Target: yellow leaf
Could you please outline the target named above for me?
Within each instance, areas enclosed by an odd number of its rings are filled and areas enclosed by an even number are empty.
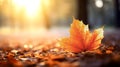
[[[70,36],[68,37],[62,38],[60,41],[61,46],[67,50],[68,51],[72,52],[76,52],[77,54],[77,52],[88,51],[94,50],[100,47],[101,43],[101,41],[104,37],[103,34],[104,30],[103,32],[103,27],[95,30],[94,29],[93,33],[90,32],[88,26],[89,25],[86,25],[81,21],[74,19],[73,18],[73,23],[71,25],[70,32]]]

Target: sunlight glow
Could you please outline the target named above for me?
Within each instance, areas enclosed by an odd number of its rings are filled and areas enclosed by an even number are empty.
[[[24,9],[25,12],[28,17],[31,16],[37,15],[35,14],[38,13],[38,10],[41,9],[40,2],[41,4],[41,0],[13,0],[13,4],[17,7],[15,8]]]

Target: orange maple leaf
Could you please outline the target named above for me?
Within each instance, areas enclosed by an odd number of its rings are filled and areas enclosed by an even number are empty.
[[[93,33],[90,32],[88,27],[89,26],[82,23],[84,22],[74,19],[73,18],[73,23],[71,25],[70,32],[70,36],[65,38],[62,38],[60,41],[60,45],[68,51],[72,52],[76,52],[77,54],[77,52],[88,51],[94,50],[100,47],[101,43],[101,41],[104,37],[103,34],[104,30],[103,32],[103,27],[95,30],[94,29]]]

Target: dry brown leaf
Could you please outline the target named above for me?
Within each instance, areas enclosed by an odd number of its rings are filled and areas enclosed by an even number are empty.
[[[95,29],[92,34],[91,32],[90,32],[87,24],[86,26],[82,21],[77,20],[73,18],[73,23],[71,25],[70,32],[70,36],[68,37],[62,38],[60,41],[61,46],[67,50],[68,51],[72,52],[76,52],[89,51],[94,50],[100,47],[101,43],[101,41],[104,37],[103,34],[104,30],[103,32],[103,27],[98,29]]]

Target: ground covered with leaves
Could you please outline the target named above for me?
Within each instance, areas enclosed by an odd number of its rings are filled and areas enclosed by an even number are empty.
[[[92,51],[81,52],[77,53],[69,52],[65,52],[62,48],[54,47],[50,47],[48,46],[42,49],[36,50],[29,49],[25,49],[20,47],[13,48],[9,47],[1,47],[0,50],[0,67],[120,67],[120,39],[119,32],[113,32],[115,33],[111,33],[106,35],[105,36],[103,40],[102,45],[99,49]]]

